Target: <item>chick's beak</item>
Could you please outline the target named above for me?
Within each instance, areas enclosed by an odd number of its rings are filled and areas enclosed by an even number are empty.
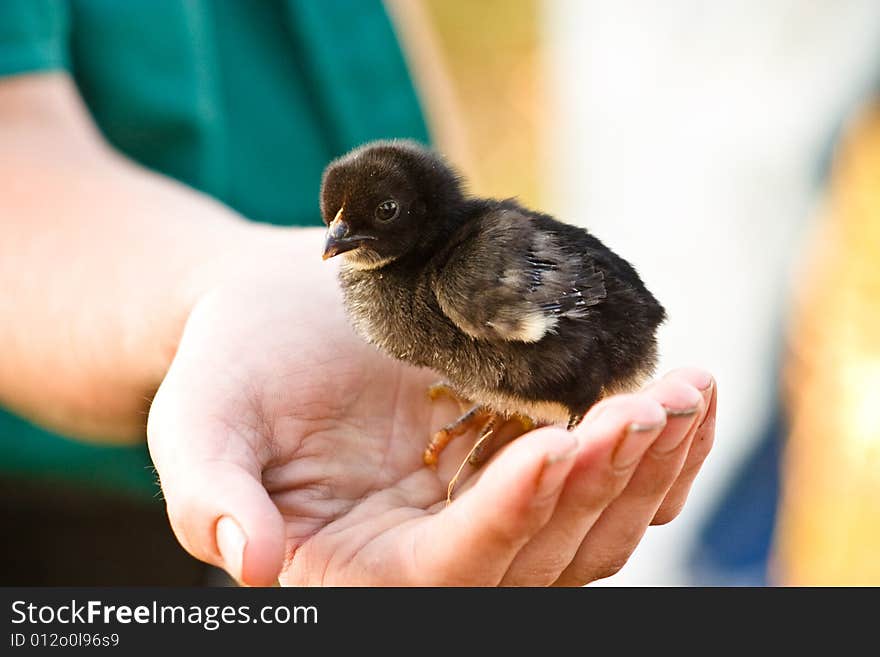
[[[344,247],[345,245],[344,241],[346,236],[349,231],[349,226],[342,219],[342,210],[340,209],[333,221],[330,223],[326,237],[322,259],[326,260],[335,256],[345,251]]]
[[[342,209],[340,209],[333,221],[330,223],[326,237],[322,259],[326,260],[335,256],[355,249],[362,245],[365,241],[375,239],[375,237],[366,235],[350,235],[350,226],[342,219]]]

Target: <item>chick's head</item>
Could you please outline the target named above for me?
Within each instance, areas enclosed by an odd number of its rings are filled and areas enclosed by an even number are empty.
[[[324,171],[320,197],[322,219],[328,228],[323,257],[344,256],[348,264],[359,269],[377,269],[403,257],[430,249],[445,232],[463,197],[457,175],[440,157],[412,141],[383,141],[370,143],[331,162]]]

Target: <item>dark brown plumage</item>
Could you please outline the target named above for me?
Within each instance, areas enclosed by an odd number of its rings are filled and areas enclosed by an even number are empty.
[[[523,207],[514,200],[491,200],[466,196],[456,172],[437,154],[411,141],[372,142],[330,163],[323,174],[320,211],[329,228],[324,258],[344,254],[340,278],[347,310],[358,333],[391,356],[441,373],[458,395],[503,416],[521,414],[543,422],[577,421],[602,394],[631,388],[652,372],[656,362],[656,329],[666,316],[663,308],[642,283],[634,268],[585,230]]]

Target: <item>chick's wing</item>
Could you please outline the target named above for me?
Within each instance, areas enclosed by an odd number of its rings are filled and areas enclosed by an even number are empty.
[[[493,211],[482,218],[477,229],[456,246],[447,263],[432,281],[434,293],[443,312],[463,331],[475,339],[538,342],[547,334],[556,331],[562,318],[578,319],[584,317],[591,307],[602,302],[606,296],[603,274],[553,231],[538,227],[529,215],[514,209],[505,208]]]

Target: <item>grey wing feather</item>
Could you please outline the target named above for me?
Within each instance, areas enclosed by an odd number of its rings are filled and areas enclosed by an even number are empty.
[[[432,281],[435,295],[444,314],[464,332],[476,339],[536,342],[556,330],[562,318],[577,319],[585,317],[591,307],[602,302],[606,296],[603,274],[566,248],[557,235],[536,229],[528,216],[505,208],[484,219],[478,232],[456,248],[446,265]]]

